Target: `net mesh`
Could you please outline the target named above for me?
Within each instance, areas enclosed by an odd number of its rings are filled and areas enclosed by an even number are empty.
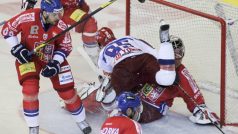
[[[210,108],[218,114],[220,114],[220,98],[221,60],[221,26],[219,22],[215,21],[173,8],[150,1],[147,1],[142,4],[135,0],[131,0],[130,5],[130,35],[146,40],[148,42],[156,48],[159,48],[160,41],[159,38],[159,21],[163,19],[170,24],[170,34],[178,36],[182,39],[185,45],[185,55],[183,62],[189,70],[198,84],[201,90],[207,90],[210,92],[215,93],[205,98]],[[234,22],[234,24],[227,26],[226,61],[226,88],[225,103],[225,119],[227,124],[232,123],[238,123],[238,71],[238,55],[237,57],[238,41],[238,22]],[[220,3],[217,5],[218,2],[214,0],[167,0],[167,1],[193,9],[208,14],[221,17],[227,20],[234,20],[238,18],[238,7],[233,6],[225,3]]]

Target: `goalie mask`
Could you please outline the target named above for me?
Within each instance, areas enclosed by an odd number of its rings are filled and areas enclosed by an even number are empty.
[[[137,121],[140,119],[140,116],[143,110],[143,106],[139,97],[134,94],[130,92],[124,92],[120,95],[119,95],[117,99],[118,103],[118,107],[119,111],[120,111],[125,115],[134,120]]]
[[[99,30],[98,30],[95,37],[98,44],[100,48],[102,48],[108,44],[110,42],[116,39],[111,29],[107,27],[103,27]]]
[[[184,57],[185,53],[185,48],[183,42],[179,37],[172,35],[170,37],[170,42],[172,45],[174,49],[175,55],[175,59],[182,59]]]

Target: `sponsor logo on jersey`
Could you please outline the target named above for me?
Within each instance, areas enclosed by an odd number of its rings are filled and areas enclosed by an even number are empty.
[[[71,69],[69,65],[65,65],[67,66],[62,66],[61,68],[61,72],[63,72],[67,71]]]
[[[113,128],[105,127],[101,130],[101,134],[119,134],[119,128]]]
[[[67,25],[61,20],[59,20],[57,27],[61,29],[61,30],[65,30],[67,27]]]
[[[9,35],[8,31],[9,33],[9,30],[7,26],[3,31],[2,34],[3,32],[3,36]]]
[[[59,74],[59,79],[60,85],[68,84],[69,83],[73,82],[73,77],[71,72],[67,72]]]
[[[29,73],[36,72],[36,70],[34,62],[28,62],[30,63],[26,63],[19,66],[19,71],[21,76],[23,76],[25,74]]]
[[[80,20],[81,20],[81,19],[86,13],[83,11],[79,9],[76,9],[70,16],[71,19],[77,22]]]
[[[14,22],[13,20],[12,27],[17,28],[18,25],[25,22],[30,22],[35,21],[35,13],[25,13],[27,14],[23,14],[16,18]]]
[[[33,25],[32,27],[31,25],[30,34],[38,34],[39,26],[35,25]]]
[[[43,40],[46,40],[48,38],[48,34],[44,33],[43,36]]]
[[[35,39],[40,38],[36,35],[28,35],[28,38],[33,38]]]
[[[165,89],[159,86],[155,87],[157,86],[152,86],[149,84],[145,84],[145,85],[142,89],[142,93],[144,97],[145,98],[153,102],[155,102],[157,100],[164,90]]]
[[[188,80],[189,84],[191,87],[194,93],[196,93],[199,89],[195,81],[192,76],[186,68],[185,68],[181,71],[185,78]]]

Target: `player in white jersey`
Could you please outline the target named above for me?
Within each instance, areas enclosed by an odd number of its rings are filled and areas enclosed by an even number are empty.
[[[188,108],[188,110],[194,114],[190,119],[195,123],[202,124],[207,124],[211,123],[210,117],[214,123],[218,120],[214,117],[215,113],[206,108],[203,96],[189,72],[181,62],[184,55],[184,48],[182,40],[175,36],[168,36],[168,24],[166,24],[161,27],[160,37],[161,41],[160,51],[158,52],[147,43],[145,41],[129,36],[123,38],[117,39],[109,28],[104,28],[100,29],[96,36],[99,44],[102,49],[100,53],[98,64],[99,66],[108,77],[108,79],[104,79],[102,86],[97,92],[96,99],[101,102],[104,109],[109,111],[117,105],[114,100],[116,95],[117,95],[121,92],[126,91],[139,92],[142,99],[145,109],[142,114],[140,122],[150,122],[160,118],[164,115],[166,115],[168,108],[172,106],[175,97],[179,97],[183,98]],[[172,59],[170,53],[176,56],[176,68],[177,78],[175,82],[172,82],[173,66],[174,61]],[[170,46],[172,42],[175,53],[169,49],[166,45]],[[158,75],[159,71],[163,71],[162,75]],[[171,80],[169,84],[164,84],[170,80]],[[192,102],[191,98],[195,98]],[[184,89],[188,96],[183,91]]]
[[[105,90],[98,90],[97,97],[96,96],[97,101],[102,101],[102,105],[107,109],[108,104],[112,103],[117,95],[122,91],[127,91],[136,92],[139,90],[138,85],[151,84],[155,84],[163,86],[168,86],[173,84],[176,76],[175,69],[174,51],[172,46],[169,40],[169,25],[163,23],[160,28],[161,41],[160,46],[160,50],[158,51],[150,46],[149,44],[142,40],[129,36],[117,39],[115,38],[113,32],[109,28],[105,27],[102,28],[97,32],[96,37],[100,48],[102,49],[99,55],[98,65],[101,70],[102,68],[104,75],[105,75],[110,77],[110,81],[114,90],[107,91],[104,95],[107,94],[105,97],[100,97],[101,93],[99,92]],[[112,105],[110,105],[109,110]]]

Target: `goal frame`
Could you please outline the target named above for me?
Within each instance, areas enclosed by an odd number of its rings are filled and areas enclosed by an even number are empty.
[[[226,97],[225,99],[226,93],[226,83],[225,79],[226,73],[226,57],[225,59],[226,53],[226,29],[227,25],[225,20],[222,18],[209,14],[199,11],[186,7],[179,5],[163,0],[149,0],[157,4],[161,4],[170,7],[186,12],[190,13],[194,15],[206,18],[217,22],[220,23],[221,27],[221,42],[220,40],[221,46],[220,44],[221,50],[221,55],[220,60],[221,58],[220,65],[220,107],[220,122],[222,126],[238,126],[238,124],[236,123],[226,123],[225,112],[225,105]],[[130,1],[132,0],[126,0],[126,24],[125,33],[126,35],[130,35]]]

